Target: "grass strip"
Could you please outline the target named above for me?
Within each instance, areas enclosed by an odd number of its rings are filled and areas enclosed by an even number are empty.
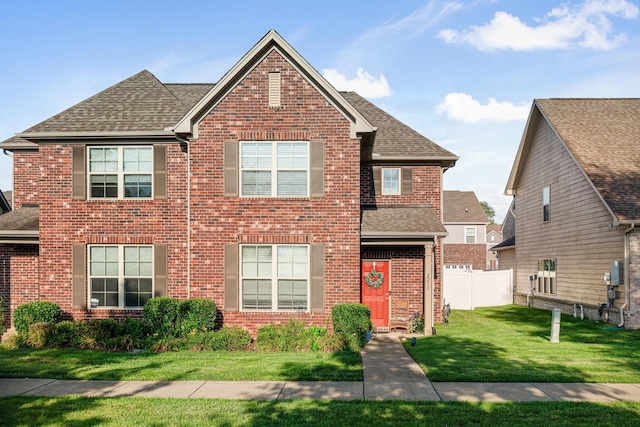
[[[364,426],[428,425],[469,426],[570,426],[595,424],[603,426],[640,425],[640,402],[592,403],[574,402],[474,403],[448,402],[354,401],[349,402],[300,400],[294,401],[242,401],[195,399],[121,398],[94,398],[74,396],[50,398],[20,396],[0,399],[0,410],[3,426],[143,426],[160,425],[183,426],[298,426],[303,425],[326,426],[347,425],[351,427]]]

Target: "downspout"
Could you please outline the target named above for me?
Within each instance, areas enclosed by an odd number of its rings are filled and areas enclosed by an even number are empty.
[[[624,327],[624,309],[628,306],[630,297],[630,283],[629,260],[630,260],[629,251],[628,234],[635,229],[635,223],[631,223],[629,228],[625,231],[624,236],[624,291],[625,299],[624,303],[620,308],[620,323],[616,326],[620,327]]]
[[[186,147],[187,161],[187,231],[187,293],[187,299],[191,298],[191,276],[190,272],[191,260],[191,244],[190,240],[191,230],[191,215],[190,210],[191,206],[190,195],[191,186],[190,181],[191,181],[190,166],[190,152],[189,141],[176,135],[176,139],[182,144]]]

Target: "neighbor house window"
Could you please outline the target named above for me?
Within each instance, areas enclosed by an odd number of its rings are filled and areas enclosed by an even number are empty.
[[[538,261],[538,293],[549,294],[556,294],[556,259],[545,259]]]
[[[111,198],[115,199],[132,198],[152,198],[153,147],[90,147],[88,155],[88,182],[91,198]]]
[[[241,162],[240,163],[241,171],[240,175],[242,196],[287,197],[308,197],[309,167],[309,146],[307,142],[241,142],[240,147]]]
[[[89,298],[98,300],[98,307],[109,308],[141,308],[153,296],[153,246],[108,245],[104,246],[92,245],[89,249],[88,259],[89,263]]]
[[[304,311],[308,310],[309,280],[309,250],[307,246],[301,245],[242,245],[241,250],[241,281],[242,309],[247,310],[264,310],[271,311],[288,310]]]
[[[397,195],[401,194],[401,189],[400,185],[401,181],[401,168],[382,168],[382,195]]]
[[[465,227],[465,243],[470,244],[475,244],[476,242],[476,228],[474,227]]]
[[[548,222],[550,219],[550,188],[551,187],[547,186],[543,188],[543,222]]]

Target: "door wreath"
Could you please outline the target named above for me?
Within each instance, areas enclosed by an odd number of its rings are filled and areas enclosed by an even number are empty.
[[[384,277],[382,273],[377,271],[373,269],[364,277],[365,279],[365,283],[370,287],[376,289],[380,288],[384,281]]]

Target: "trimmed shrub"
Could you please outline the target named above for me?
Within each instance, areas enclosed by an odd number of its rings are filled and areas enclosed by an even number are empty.
[[[16,350],[27,346],[26,339],[27,341],[26,334],[16,334],[10,336],[1,343],[0,346],[5,349],[10,350]]]
[[[145,303],[143,311],[143,319],[152,332],[164,335],[170,335],[174,336],[178,334],[178,330],[177,326],[180,302],[176,299],[167,297],[159,297],[150,299]]]
[[[369,307],[363,304],[348,303],[344,303],[333,306],[332,313],[332,318],[335,334],[341,338],[344,350],[354,351],[358,352],[364,347],[366,334],[371,326]]]
[[[77,322],[66,320],[55,324],[55,329],[50,345],[57,347],[66,347],[71,346],[74,339],[77,334]]]
[[[40,322],[56,323],[60,321],[63,312],[57,304],[47,301],[34,301],[18,306],[14,312],[13,317],[14,326],[18,334],[28,334],[29,325]]]
[[[187,348],[196,351],[245,351],[251,344],[251,337],[248,331],[236,326],[225,326],[216,331],[201,332],[187,336]]]
[[[38,322],[32,324],[28,326],[28,334],[26,342],[28,346],[36,348],[42,348],[48,346],[52,342],[55,332],[56,328],[54,323],[42,322]]]
[[[214,331],[217,314],[217,307],[214,301],[202,298],[193,298],[179,301],[179,310],[177,322],[179,325],[179,332],[183,335],[196,332]]]

